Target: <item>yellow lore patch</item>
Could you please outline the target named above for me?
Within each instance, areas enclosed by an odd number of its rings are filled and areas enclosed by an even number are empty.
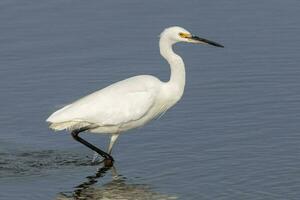
[[[183,38],[190,38],[191,36],[191,34],[187,33],[179,33],[179,36]]]

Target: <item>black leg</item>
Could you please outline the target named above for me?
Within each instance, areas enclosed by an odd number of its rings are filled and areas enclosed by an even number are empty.
[[[112,167],[114,160],[112,156],[105,152],[95,146],[91,144],[85,140],[78,136],[80,132],[82,132],[88,130],[88,128],[80,128],[82,129],[77,129],[71,132],[72,137],[77,141],[81,143],[94,151],[101,155],[105,160],[104,159],[104,164],[107,166],[111,165]]]

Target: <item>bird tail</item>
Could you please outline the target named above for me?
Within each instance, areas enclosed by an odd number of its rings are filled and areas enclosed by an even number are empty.
[[[70,131],[78,129],[85,127],[92,125],[91,124],[87,122],[70,121],[66,122],[54,123],[50,123],[49,128],[55,131],[67,130]]]

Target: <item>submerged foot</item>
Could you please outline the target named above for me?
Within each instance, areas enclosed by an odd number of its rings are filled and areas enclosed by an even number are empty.
[[[110,158],[105,158],[103,161],[105,167],[112,167],[114,162],[114,160],[111,156]]]
[[[102,160],[100,159],[101,157],[96,151],[93,156],[92,163],[92,165],[96,165],[102,163],[103,163],[105,167],[112,167],[114,162],[114,160],[112,156],[108,155],[108,157],[107,157]]]

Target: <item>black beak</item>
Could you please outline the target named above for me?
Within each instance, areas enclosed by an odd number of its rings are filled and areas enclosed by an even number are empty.
[[[224,48],[224,46],[220,44],[203,38],[201,38],[197,36],[192,35],[192,37],[190,37],[190,39],[201,42],[211,45],[218,47],[220,47]]]

